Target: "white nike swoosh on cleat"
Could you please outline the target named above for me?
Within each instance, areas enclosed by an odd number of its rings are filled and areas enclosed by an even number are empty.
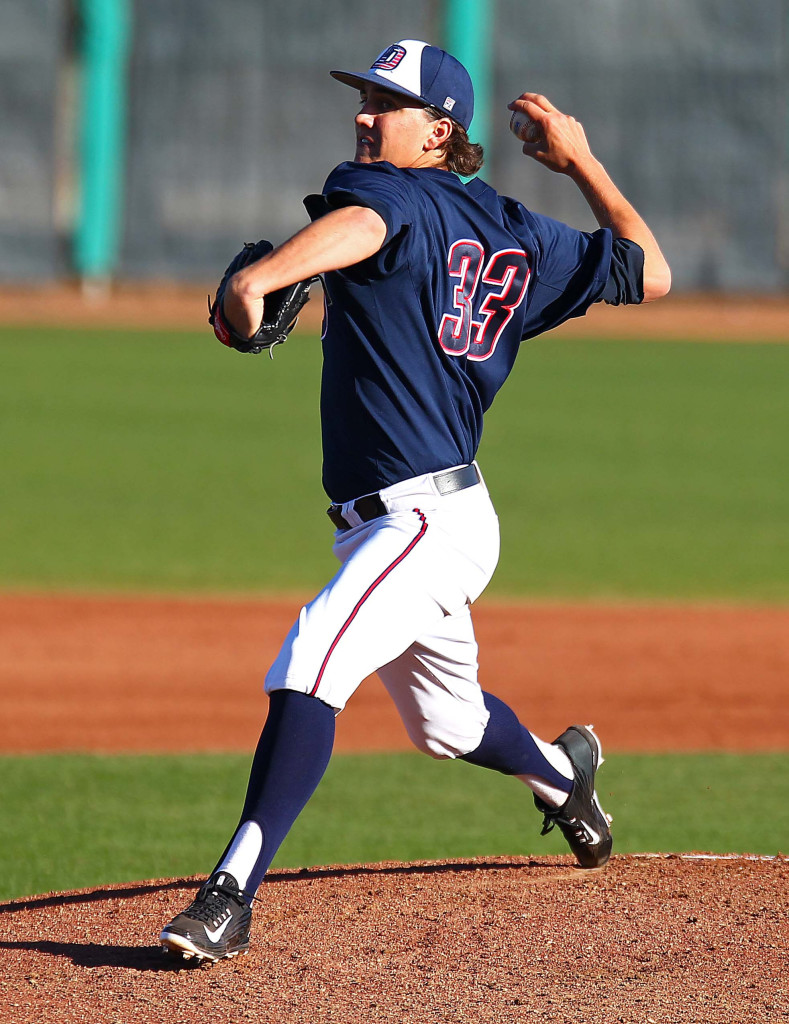
[[[207,926],[204,925],[205,933],[210,942],[216,942],[219,940],[229,924],[231,920],[231,916],[227,916],[229,917],[214,931],[209,930]]]

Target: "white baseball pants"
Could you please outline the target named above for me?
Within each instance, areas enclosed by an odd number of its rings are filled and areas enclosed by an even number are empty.
[[[350,502],[343,506],[343,514],[357,525],[336,532],[333,551],[342,565],[336,575],[299,614],[266,678],[266,692],[287,688],[314,695],[340,712],[364,678],[376,671],[395,704],[414,745],[437,758],[453,758],[474,750],[480,743],[489,717],[477,677],[477,647],[469,606],[480,595],[493,574],[499,555],[499,523],[484,482],[441,496],[429,474],[398,483],[379,492],[387,514],[365,523],[358,520]]]

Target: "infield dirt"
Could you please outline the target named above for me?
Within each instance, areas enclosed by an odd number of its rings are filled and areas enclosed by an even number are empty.
[[[56,750],[146,751],[253,750],[265,712],[263,677],[300,606],[300,599],[163,598],[147,597],[9,594],[0,597],[0,683],[6,726],[0,739],[0,751],[17,753]],[[578,716],[595,723],[608,749],[627,751],[698,750],[789,750],[789,608],[769,607],[499,603],[482,598],[474,608],[483,685],[508,701],[538,735],[552,737]],[[373,677],[363,684],[338,720],[337,751],[411,749],[405,732],[381,684]]]
[[[215,290],[216,282],[187,287],[160,281],[140,285],[122,281],[111,287],[83,289],[76,284],[60,284],[38,288],[0,287],[0,322],[9,327],[24,326],[90,328],[152,328],[174,330],[181,329],[208,332],[206,294]],[[782,295],[709,295],[684,293],[642,306],[616,307],[597,304],[583,317],[573,319],[549,334],[551,338],[597,337],[680,340],[789,342],[789,299]],[[301,315],[298,330],[319,331],[322,310],[317,287]]]

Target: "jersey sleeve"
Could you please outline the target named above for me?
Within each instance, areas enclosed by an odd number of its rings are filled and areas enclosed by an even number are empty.
[[[521,204],[512,202],[507,211],[512,231],[523,240],[524,247],[533,259],[532,277],[522,337],[523,341],[558,326],[571,318],[584,315],[591,305],[602,298],[609,278],[612,250],[612,231],[602,228],[594,232],[580,231],[552,218],[526,210]]]
[[[406,176],[387,161],[368,164],[346,162],[339,165],[329,176],[324,186],[323,193],[327,206],[331,209],[349,205],[359,205],[369,207],[381,216],[386,225],[387,232],[384,245],[399,237],[406,237],[419,214],[413,194],[413,186]]]
[[[611,265],[607,282],[599,300],[612,305],[641,303],[644,297],[643,274],[645,257],[643,249],[636,243],[623,237],[613,239]]]

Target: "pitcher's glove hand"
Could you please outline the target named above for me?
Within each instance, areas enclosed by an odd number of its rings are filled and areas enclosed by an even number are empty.
[[[273,347],[284,342],[296,324],[299,313],[308,300],[310,287],[317,278],[311,278],[274,291],[264,296],[264,313],[260,326],[250,339],[237,333],[224,315],[223,301],[227,283],[232,276],[247,265],[260,259],[274,249],[273,244],[266,240],[255,243],[246,243],[227,268],[220,283],[213,303],[209,302],[209,321],[218,340],[223,344],[243,353],[257,354],[267,349],[271,356]]]

